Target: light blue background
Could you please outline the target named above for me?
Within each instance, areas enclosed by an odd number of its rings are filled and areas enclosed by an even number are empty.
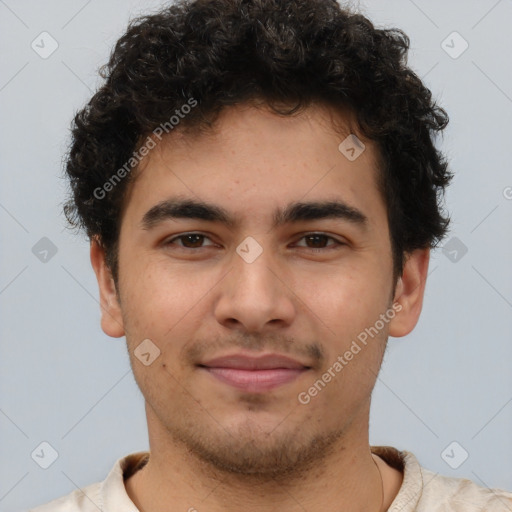
[[[87,239],[67,232],[61,210],[65,189],[61,172],[71,118],[98,85],[97,68],[106,61],[111,48],[132,16],[154,9],[163,2],[130,0],[50,1],[0,0],[0,217],[1,235],[0,312],[0,390],[0,511],[24,510],[105,478],[116,459],[128,453],[149,448],[142,397],[131,375],[124,339],[109,339],[100,329],[97,284],[90,264]],[[512,204],[503,191],[512,186],[512,72],[510,63],[512,6],[511,0],[453,1],[360,1],[360,8],[376,25],[401,27],[411,38],[410,65],[422,78],[452,119],[440,147],[449,154],[456,177],[446,197],[453,221],[449,238],[457,236],[469,251],[455,264],[438,249],[433,255],[422,317],[415,331],[406,338],[392,340],[374,393],[371,426],[371,444],[387,444],[414,452],[423,466],[442,474],[467,477],[482,485],[512,489]],[[43,440],[49,442],[60,455],[46,471],[38,466],[30,455]],[[469,458],[455,471],[439,455],[454,440],[469,452]],[[49,32],[60,47],[46,60],[32,50],[31,43],[43,31]],[[455,30],[469,43],[469,48],[455,60],[440,47],[443,40]],[[44,264],[30,250],[44,236],[56,245],[58,253]]]

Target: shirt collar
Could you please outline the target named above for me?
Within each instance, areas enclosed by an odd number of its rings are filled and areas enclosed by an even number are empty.
[[[115,512],[119,511],[128,512],[140,512],[130,498],[126,490],[124,483],[125,478],[137,471],[138,468],[145,464],[149,457],[149,452],[142,451],[130,454],[117,460],[114,466],[106,478],[102,483],[100,488],[99,495],[101,503],[99,508],[104,512]]]
[[[423,477],[420,465],[417,459],[412,453],[405,451],[400,451],[393,447],[387,446],[375,446],[371,448],[372,453],[380,457],[391,466],[403,473],[403,481],[398,493],[388,509],[388,512],[412,512],[416,510],[422,495],[423,489]]]

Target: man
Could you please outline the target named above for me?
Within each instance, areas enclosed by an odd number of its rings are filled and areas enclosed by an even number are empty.
[[[134,21],[119,42],[102,74],[106,82],[75,119],[72,144],[66,167],[73,193],[65,213],[72,224],[84,228],[91,239],[91,260],[100,288],[103,332],[113,337],[126,337],[133,373],[145,399],[150,449],[118,459],[107,479],[33,511],[213,512],[246,511],[512,511],[512,493],[482,488],[470,481],[439,476],[421,467],[412,453],[369,445],[368,428],[371,395],[389,336],[405,336],[416,326],[421,310],[430,252],[447,232],[448,218],[441,213],[441,196],[451,177],[445,157],[434,147],[433,136],[449,122],[446,113],[432,101],[431,93],[405,64],[409,40],[400,30],[378,30],[365,17],[342,9],[334,0],[202,0],[171,5],[163,12]]]

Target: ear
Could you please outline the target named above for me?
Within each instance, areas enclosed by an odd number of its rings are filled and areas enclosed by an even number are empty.
[[[119,301],[117,295],[114,281],[111,272],[106,263],[105,251],[97,239],[93,238],[90,245],[90,257],[92,266],[95,272],[98,283],[100,295],[101,319],[101,325],[102,329],[108,336],[115,337],[121,337],[125,335],[124,326]]]
[[[430,256],[430,248],[425,249],[418,249],[413,251],[407,255],[402,274],[399,278],[396,287],[394,299],[393,303],[401,306],[401,310],[396,306],[397,313],[389,323],[389,335],[395,337],[401,337],[406,335],[412,331],[417,323],[421,312],[424,294]]]

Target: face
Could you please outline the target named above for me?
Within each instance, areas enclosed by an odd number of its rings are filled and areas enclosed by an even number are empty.
[[[335,132],[326,111],[317,106],[296,117],[280,117],[263,109],[239,105],[225,110],[211,133],[194,136],[173,132],[147,156],[126,198],[119,239],[119,302],[115,299],[100,250],[95,246],[91,253],[100,284],[104,314],[101,326],[111,336],[126,336],[133,372],[146,401],[150,437],[156,442],[166,436],[217,468],[248,475],[297,473],[329,453],[335,443],[347,445],[365,439],[370,399],[388,334],[400,336],[412,329],[421,308],[421,277],[426,270],[426,254],[409,260],[396,289],[392,276],[393,263],[385,203],[377,187],[376,149],[365,139],[365,150],[352,162],[337,148],[347,135]]]

